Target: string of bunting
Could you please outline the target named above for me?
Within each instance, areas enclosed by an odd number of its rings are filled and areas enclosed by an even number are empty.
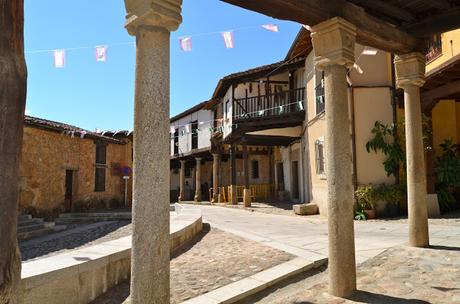
[[[229,119],[221,119],[223,118],[206,121],[202,121],[198,123],[198,129],[192,130],[191,127],[192,123],[181,125],[171,126],[170,131],[170,138],[172,139],[182,137],[188,134],[197,134],[203,130],[207,129],[211,132],[219,131],[222,132],[224,131],[224,126],[212,127],[211,124],[217,121],[221,123],[221,124],[225,121],[229,121]],[[262,116],[268,111],[277,110],[277,114],[281,114],[285,113],[286,107],[293,105],[297,105],[297,110],[300,111],[304,110],[303,101],[298,101],[296,102],[290,103],[283,105],[262,109],[252,112],[244,113],[240,115],[234,116],[235,119],[242,118],[249,118],[253,115]],[[228,124],[226,128],[232,129],[232,130],[237,128],[239,124]],[[175,135],[176,131],[180,131],[178,130],[181,129],[178,136]],[[202,128],[206,125],[209,125],[209,127]],[[201,129],[199,126],[202,126]]]
[[[109,44],[94,46],[83,46],[79,47],[45,50],[34,50],[26,51],[25,54],[49,53],[53,53],[54,67],[57,68],[64,68],[66,65],[66,57],[67,51],[83,50],[88,49],[94,49],[95,57],[96,62],[107,62],[107,52],[109,48],[117,47],[119,46],[134,45],[136,42],[125,42],[127,43]],[[224,44],[225,48],[230,49],[234,48],[235,46],[234,32],[258,28],[262,28],[268,31],[276,33],[279,32],[279,26],[275,24],[264,24],[262,25],[242,28],[226,31],[203,33],[199,33],[199,34],[182,36],[178,38],[180,49],[184,52],[191,52],[193,48],[192,45],[192,37],[213,35],[216,34],[220,34]]]

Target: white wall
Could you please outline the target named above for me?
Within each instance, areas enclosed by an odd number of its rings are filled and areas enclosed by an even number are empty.
[[[192,143],[191,122],[194,121],[198,121],[198,149],[206,148],[211,146],[210,137],[211,139],[211,133],[210,128],[213,127],[213,115],[212,111],[204,110],[202,109],[198,111],[190,114],[178,120],[171,123],[171,127],[174,126],[179,130],[179,154],[184,154],[188,153],[192,151],[191,147]],[[171,138],[171,156],[175,155],[174,154],[174,140],[175,139]],[[188,125],[189,132],[182,135],[182,130],[186,130],[185,125]]]

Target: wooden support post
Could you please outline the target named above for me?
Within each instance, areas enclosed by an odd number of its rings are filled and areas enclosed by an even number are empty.
[[[231,184],[229,196],[230,198],[229,203],[232,205],[236,205],[238,204],[237,191],[237,175],[235,146],[233,143],[230,148],[230,152],[231,170]]]
[[[249,184],[249,169],[248,152],[248,148],[246,143],[244,143],[243,146],[243,156],[244,176],[245,186],[243,196],[244,207],[250,207],[251,205],[251,192]]]

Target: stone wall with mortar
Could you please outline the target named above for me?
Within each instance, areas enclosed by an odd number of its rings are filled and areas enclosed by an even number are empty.
[[[112,199],[122,201],[124,196],[124,182],[121,176],[113,174],[112,165],[117,164],[124,166],[132,166],[131,159],[130,145],[107,143],[107,155],[106,184],[104,192],[95,192],[95,161],[96,147],[94,139],[66,136],[58,132],[40,129],[35,127],[25,126],[20,174],[21,178],[20,187],[20,210],[35,210],[46,213],[55,210],[64,211],[66,208],[65,204],[66,180],[66,170],[73,170],[73,204],[83,201],[88,202],[102,200],[108,201]]]

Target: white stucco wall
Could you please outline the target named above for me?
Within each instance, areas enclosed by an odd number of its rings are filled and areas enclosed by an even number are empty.
[[[202,109],[198,111],[190,114],[170,124],[179,130],[179,154],[184,154],[188,153],[192,151],[191,147],[192,143],[192,130],[191,121],[198,121],[198,149],[210,147],[211,143],[210,141],[211,135],[210,127],[214,126],[212,121],[213,115],[212,111],[204,110]],[[175,155],[174,154],[174,140],[172,137],[171,142],[171,156]],[[182,135],[183,130],[187,131],[185,125],[188,125],[188,132]]]

